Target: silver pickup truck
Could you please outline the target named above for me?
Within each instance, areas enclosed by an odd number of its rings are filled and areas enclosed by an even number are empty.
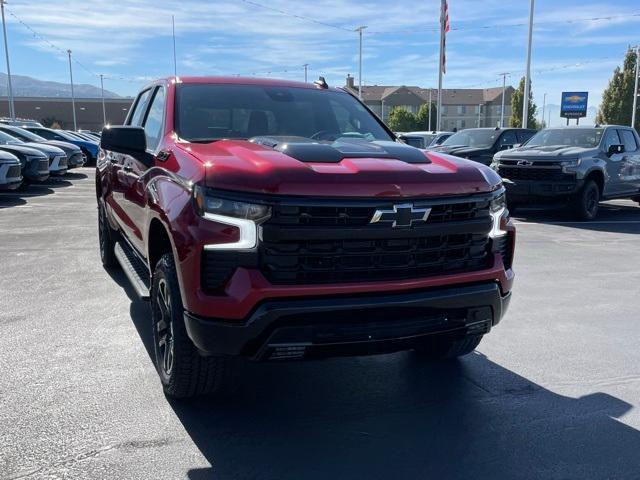
[[[621,198],[629,198],[640,202],[640,138],[634,129],[623,126],[595,126],[552,127],[540,131],[522,146],[498,152],[493,158],[492,167],[502,176],[507,193],[507,200],[511,206],[548,204],[555,205],[569,205],[577,217],[583,220],[593,220],[597,215],[600,201]]]

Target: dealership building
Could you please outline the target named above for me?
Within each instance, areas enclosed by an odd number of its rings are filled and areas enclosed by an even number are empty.
[[[55,97],[14,97],[16,118],[32,119],[48,125],[54,121],[66,129],[73,129],[73,111],[71,98]],[[96,131],[101,130],[103,126],[103,119],[102,98],[75,98],[75,108],[78,128]],[[124,121],[133,101],[131,97],[125,98],[104,98],[107,123],[112,124],[122,124]],[[7,97],[0,97],[0,116],[9,117],[9,103]]]

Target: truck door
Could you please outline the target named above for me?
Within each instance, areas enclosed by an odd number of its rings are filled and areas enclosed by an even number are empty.
[[[128,202],[127,198],[130,188],[134,181],[133,172],[133,165],[135,159],[128,155],[112,152],[110,159],[110,166],[113,189],[111,197],[108,201],[110,207],[113,213],[113,217],[118,223],[121,230],[132,245],[137,246],[141,237],[141,226],[135,222],[128,207]],[[129,125],[141,125],[148,109],[150,99],[153,89],[151,88],[140,93],[135,102],[126,124]]]
[[[622,144],[620,138],[616,129],[608,128],[605,133],[602,143],[602,147],[605,161],[608,179],[605,183],[604,192],[605,196],[620,195],[624,190],[624,183],[622,179],[624,154],[608,154],[609,148],[613,145],[618,145]]]
[[[618,134],[625,150],[623,154],[623,159],[621,167],[621,178],[624,186],[624,190],[630,193],[638,193],[640,190],[640,148],[637,141],[636,135],[632,129],[618,129]]]

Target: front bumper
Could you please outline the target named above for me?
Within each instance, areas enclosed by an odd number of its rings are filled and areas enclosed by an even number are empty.
[[[13,190],[17,188],[21,185],[22,181],[21,168],[19,163],[14,164],[12,163],[4,163],[0,165],[0,190]]]
[[[71,155],[68,159],[68,168],[75,168],[84,166],[86,162],[86,157],[83,153],[79,152],[76,153]]]
[[[545,198],[548,199],[560,199],[569,197],[575,194],[582,188],[583,180],[559,181],[520,180],[519,180],[502,179],[506,190],[507,200],[525,201]]]
[[[327,298],[269,300],[261,304],[246,318],[239,323],[221,319],[200,317],[187,312],[183,317],[189,337],[204,355],[223,355],[242,356],[257,360],[294,359],[393,352],[410,349],[429,335],[443,335],[455,337],[486,333],[501,320],[507,309],[510,299],[510,293],[503,294],[497,282],[487,282],[478,284],[431,289],[408,293],[371,294],[358,296],[339,296]]]
[[[66,174],[68,167],[68,162],[66,156],[57,156],[50,160],[49,173],[52,175],[60,176]]]

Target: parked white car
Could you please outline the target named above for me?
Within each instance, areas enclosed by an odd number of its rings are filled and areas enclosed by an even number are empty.
[[[409,145],[419,148],[426,148],[439,145],[452,135],[453,135],[453,132],[441,131],[416,131],[412,132],[406,132],[399,135],[399,138]]]

